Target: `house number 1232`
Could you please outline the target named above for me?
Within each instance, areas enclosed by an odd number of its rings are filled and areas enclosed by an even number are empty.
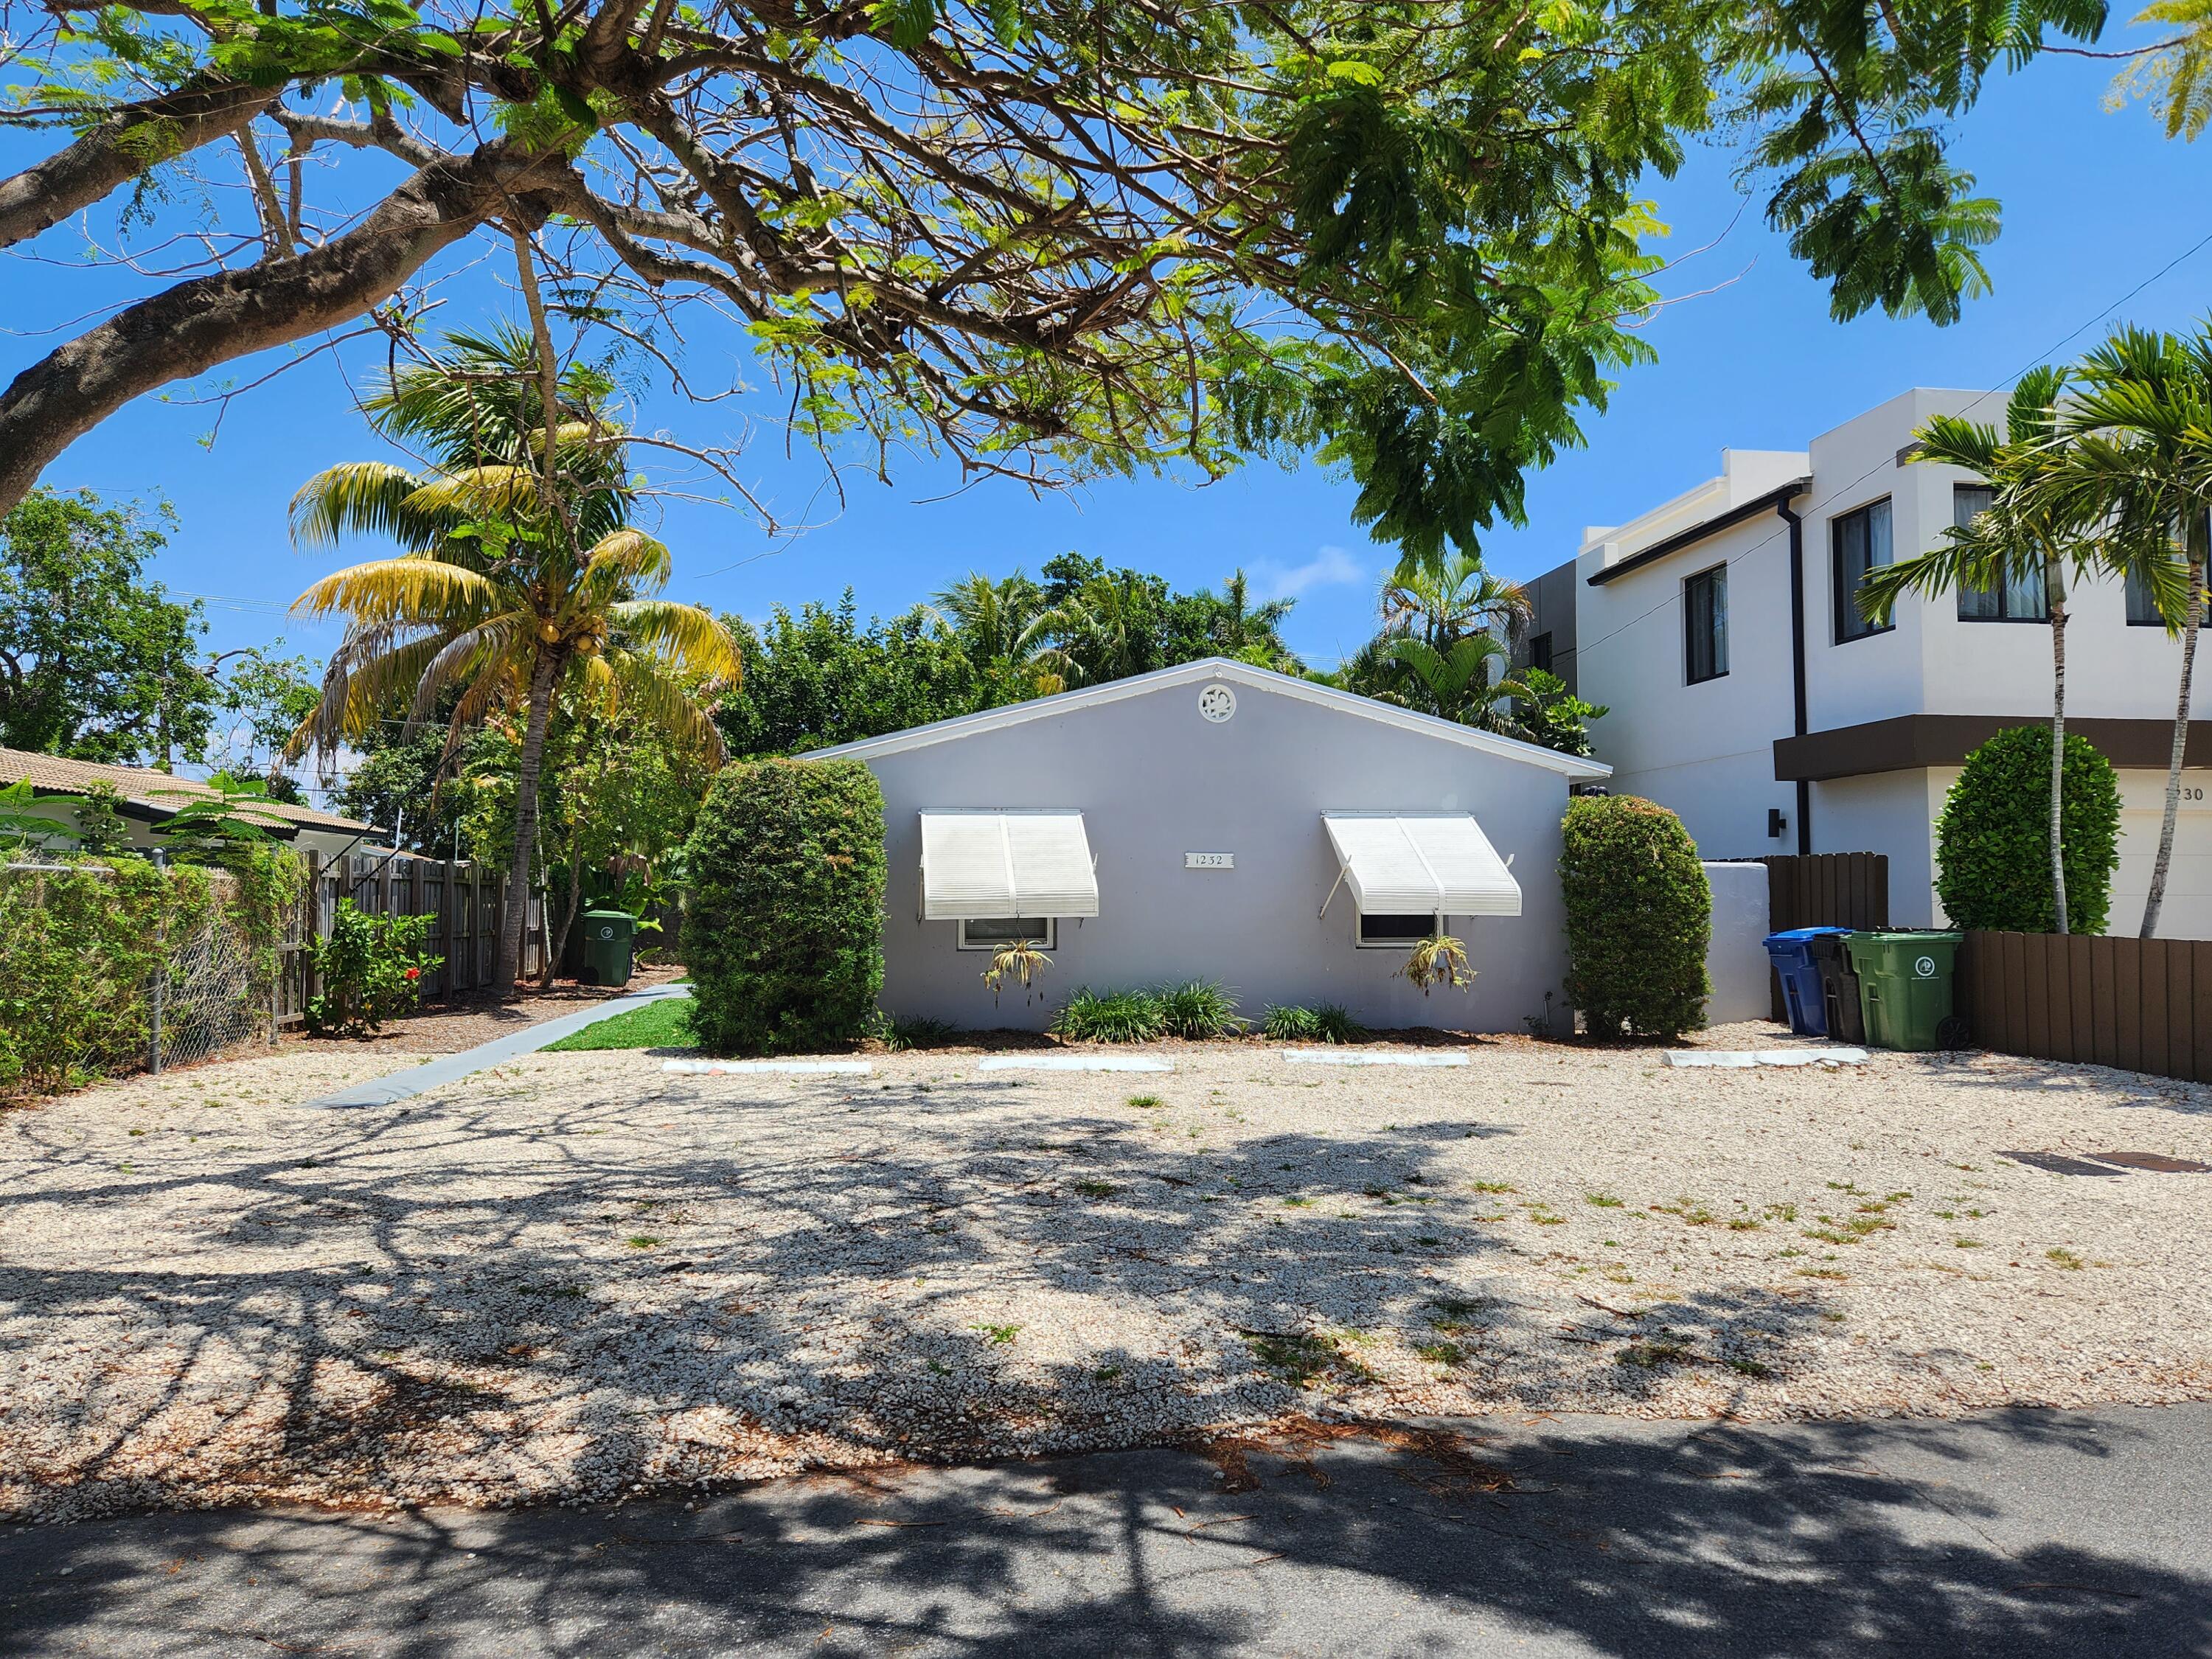
[[[1226,870],[1234,868],[1234,854],[1227,852],[1186,852],[1185,865],[1186,869]]]

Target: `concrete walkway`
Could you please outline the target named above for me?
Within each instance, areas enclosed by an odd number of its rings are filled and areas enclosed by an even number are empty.
[[[404,1659],[692,1655],[1141,1656],[1147,1659],[1304,1655],[1652,1656],[1654,1659],[2170,1659],[2212,1652],[2212,1406],[2008,1413],[1967,1420],[1776,1425],[1528,1417],[1476,1422],[1468,1451],[1401,1436],[1322,1441],[1267,1452],[1146,1450],[978,1468],[797,1478],[715,1497],[572,1511],[168,1514],[0,1534],[0,1654],[125,1658],[322,1654]]]
[[[573,1033],[617,1014],[672,997],[690,997],[692,989],[688,982],[659,985],[636,994],[602,1002],[510,1034],[484,1044],[305,1103],[307,1109],[356,1109],[394,1103],[542,1048]]]

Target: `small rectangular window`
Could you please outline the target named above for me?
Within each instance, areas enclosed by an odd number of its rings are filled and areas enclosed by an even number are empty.
[[[1893,623],[1874,623],[1859,609],[1860,592],[1869,571],[1890,565],[1893,558],[1891,502],[1886,498],[1831,520],[1833,568],[1832,598],[1836,642],[1841,643],[1892,630]]]
[[[2015,574],[1984,588],[1961,585],[1957,596],[1958,616],[1961,621],[2002,621],[2042,623],[2048,620],[2045,586],[2040,573],[2031,571]],[[1963,529],[1993,504],[1995,491],[1987,485],[1959,485],[1954,487],[1954,525]]]
[[[965,918],[958,923],[957,949],[973,951],[995,951],[1004,945],[1018,940],[1027,940],[1042,951],[1056,949],[1056,918]]]
[[[1686,679],[1692,685],[1729,674],[1727,568],[1724,564],[1686,578],[1684,584]]]
[[[1358,919],[1358,942],[1360,946],[1408,946],[1420,939],[1433,937],[1441,932],[1439,917],[1431,914],[1389,915],[1361,913]]]
[[[1547,672],[1553,672],[1553,635],[1547,631],[1533,636],[1529,642],[1528,665],[1534,669]]]

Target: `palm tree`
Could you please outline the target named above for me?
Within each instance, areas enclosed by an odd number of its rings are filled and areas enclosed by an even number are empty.
[[[1476,633],[1462,636],[1442,652],[1419,638],[1401,638],[1389,641],[1382,654],[1400,670],[1391,684],[1372,694],[1376,699],[1461,724],[1528,740],[1530,733],[1512,712],[1509,699],[1531,696],[1529,688],[1509,678],[1492,678],[1492,664],[1503,667],[1509,659],[1502,642],[1490,634]]]
[[[2079,385],[2058,426],[2065,442],[2062,463],[2036,487],[2051,496],[2053,512],[2096,525],[2095,555],[2104,568],[2148,585],[2169,629],[2182,635],[2182,657],[2160,842],[2152,871],[2140,936],[2154,937],[2172,858],[2192,699],[2194,659],[2204,611],[2209,512],[2212,512],[2212,324],[2189,338],[2126,326],[2085,357],[2078,370]]]
[[[1952,415],[1935,416],[1916,434],[1917,462],[1958,467],[1984,479],[1992,489],[1992,502],[1965,526],[1948,529],[1942,544],[1928,553],[1869,573],[1862,592],[1861,605],[1870,620],[1886,622],[1905,592],[1933,596],[1959,588],[1986,589],[2017,582],[2039,582],[2045,595],[2051,630],[2053,675],[2049,842],[2056,933],[2069,933],[2062,829],[2069,569],[2083,577],[2095,572],[2091,520],[2085,520],[2081,493],[2062,494],[2048,487],[2067,465],[2066,447],[2059,436],[2059,403],[2067,388],[2067,371],[2045,365],[2031,370],[2018,380],[2007,405],[2005,432]]]
[[[1463,721],[1511,735],[1522,735],[1500,692],[1492,695],[1492,665],[1510,663],[1512,644],[1533,617],[1533,603],[1522,588],[1489,572],[1476,555],[1461,553],[1447,560],[1403,563],[1385,580],[1378,596],[1379,630],[1344,666],[1343,678],[1349,688],[1382,700],[1437,711],[1437,690],[1420,679],[1428,666],[1442,676],[1437,685],[1455,684],[1459,663],[1472,677],[1451,696],[1455,705],[1479,711],[1481,718]],[[1419,653],[1401,653],[1404,644],[1421,647]],[[1528,696],[1525,686],[1510,695]]]
[[[1016,700],[1065,690],[1069,666],[1065,653],[1052,642],[1059,618],[1036,584],[1019,569],[996,583],[981,572],[972,572],[936,593],[929,614],[952,635],[963,654],[990,684],[989,700],[992,704],[1006,700],[1004,692]]]
[[[1223,654],[1288,674],[1303,674],[1304,665],[1281,638],[1280,625],[1294,607],[1294,600],[1282,597],[1255,606],[1249,600],[1247,574],[1240,568],[1226,580],[1208,631]]]
[[[1384,583],[1378,599],[1383,638],[1418,638],[1438,651],[1448,651],[1455,641],[1471,634],[1489,634],[1511,647],[1534,616],[1533,601],[1522,587],[1488,571],[1477,554],[1462,552],[1443,561],[1401,563]]]
[[[655,597],[671,573],[669,550],[629,524],[635,498],[606,380],[576,364],[553,376],[529,337],[504,328],[489,335],[453,334],[433,362],[398,371],[363,408],[380,433],[428,451],[432,469],[420,473],[388,462],[343,463],[310,478],[292,502],[293,539],[301,548],[332,545],[349,532],[388,537],[404,550],[325,576],[295,601],[296,613],[344,616],[348,630],[328,669],[322,703],[294,738],[292,753],[313,741],[327,754],[404,699],[410,721],[423,720],[444,695],[453,694],[449,743],[498,708],[522,714],[508,907],[499,945],[496,983],[508,994],[519,973],[548,725],[558,691],[636,712],[719,764],[721,738],[689,685],[734,683],[741,665],[730,634],[705,610]]]
[[[1053,630],[1061,642],[1068,678],[1099,684],[1133,676],[1156,666],[1159,598],[1139,573],[1127,570],[1095,576],[1054,611]]]

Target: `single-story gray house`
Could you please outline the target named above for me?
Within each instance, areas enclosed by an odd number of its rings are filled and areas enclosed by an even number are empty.
[[[1070,993],[1212,978],[1235,991],[1248,1018],[1268,1005],[1341,1004],[1366,1025],[1512,1031],[1564,1005],[1565,945],[1557,860],[1571,786],[1609,775],[1602,765],[1228,659],[1212,659],[823,750],[809,757],[862,760],[878,779],[887,804],[886,1009],[969,1027],[1044,1025]],[[1473,986],[1423,994],[1397,973],[1414,941],[1442,928],[1466,943]],[[995,946],[1012,938],[1040,939],[1051,961],[1030,1000],[1010,988],[995,1000],[981,978]]]

